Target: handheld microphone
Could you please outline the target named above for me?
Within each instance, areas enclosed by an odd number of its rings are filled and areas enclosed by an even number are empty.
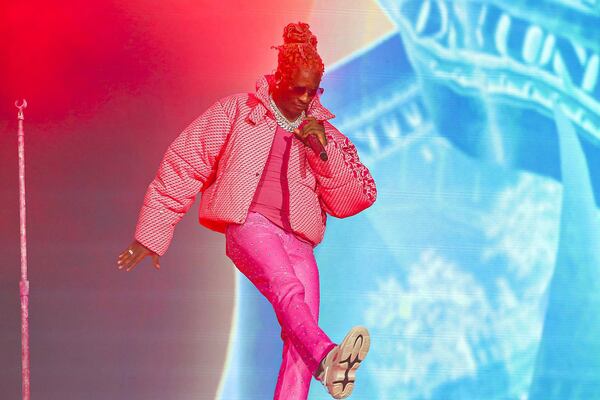
[[[319,140],[315,135],[309,135],[308,134],[307,141],[309,145],[316,155],[318,155],[323,161],[327,161],[328,157],[326,152],[323,146]],[[307,122],[308,121],[303,121],[298,128],[298,129],[302,129]]]
[[[311,148],[323,161],[327,161],[328,157],[326,152],[323,146],[316,136],[314,135],[309,135],[307,139],[309,144]]]

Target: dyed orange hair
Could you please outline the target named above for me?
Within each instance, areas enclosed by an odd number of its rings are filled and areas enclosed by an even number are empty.
[[[324,72],[324,65],[322,60],[317,51],[317,37],[312,34],[307,23],[297,22],[299,23],[291,23],[286,26],[283,33],[284,44],[279,46],[273,46],[278,52],[278,62],[277,73],[283,78],[291,78],[295,70],[302,66],[307,67],[317,72],[322,76]]]

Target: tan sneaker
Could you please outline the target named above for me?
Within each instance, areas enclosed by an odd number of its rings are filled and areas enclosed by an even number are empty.
[[[332,349],[321,362],[321,371],[317,378],[326,388],[331,396],[336,399],[340,399],[348,397],[352,393],[355,383],[356,371],[365,357],[370,347],[370,338],[367,328],[360,326],[352,328],[341,343]]]

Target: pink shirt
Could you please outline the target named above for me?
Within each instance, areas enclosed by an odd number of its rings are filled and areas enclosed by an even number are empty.
[[[286,231],[293,233],[289,220],[289,198],[290,194],[287,173],[289,162],[291,144],[293,139],[293,133],[288,132],[278,125],[267,161],[252,202],[250,206],[249,211],[260,213],[272,222]],[[307,242],[304,238],[299,237],[300,240]]]
[[[287,178],[287,171],[289,156],[289,151],[293,134],[286,131],[279,126],[277,126],[270,152],[251,204],[249,210],[260,213],[277,225],[283,229],[290,231],[289,220],[289,188]]]

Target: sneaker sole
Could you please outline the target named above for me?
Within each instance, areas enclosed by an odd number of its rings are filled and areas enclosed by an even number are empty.
[[[370,338],[368,330],[364,327],[359,326],[351,329],[339,346],[340,357],[336,367],[344,371],[344,378],[341,380],[333,380],[334,390],[332,396],[337,399],[342,399],[350,396],[354,388],[354,384],[356,377],[356,372],[362,362],[365,358],[370,348]]]

